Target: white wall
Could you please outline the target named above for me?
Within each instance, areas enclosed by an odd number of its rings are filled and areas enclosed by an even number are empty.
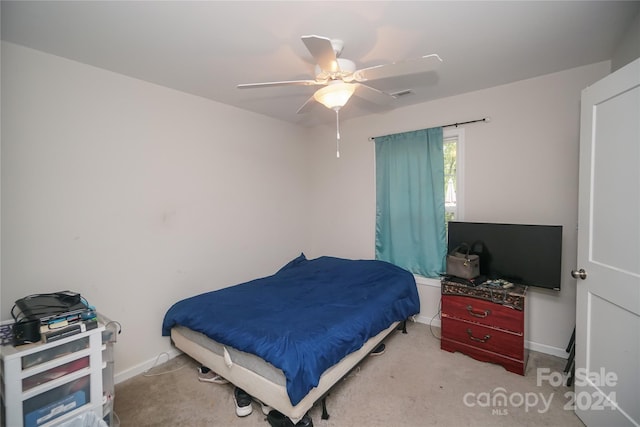
[[[122,323],[123,331],[116,346],[117,372],[134,371],[169,347],[169,340],[160,336],[163,314],[177,299],[273,273],[303,250],[307,231],[304,207],[309,197],[302,130],[294,126],[207,100],[26,48],[2,42],[2,248],[1,319],[9,319],[14,300],[30,294],[68,289],[80,292],[102,313]]]
[[[610,62],[601,63],[341,123],[341,159],[335,159],[335,128],[331,125],[308,130],[169,89],[7,43],[2,43],[2,271],[0,317],[7,320],[13,301],[28,294],[66,289],[79,291],[101,311],[124,324],[116,350],[117,370],[122,378],[169,349],[168,339],[160,337],[160,324],[167,307],[180,298],[269,274],[303,250],[310,257],[327,255],[362,258],[374,257],[375,198],[374,147],[368,137],[491,116],[492,123],[466,126],[466,220],[560,224],[564,226],[563,289],[560,293],[531,290],[528,307],[527,337],[532,348],[556,353],[565,347],[575,320],[575,281],[568,276],[574,266],[576,248],[579,103],[581,89],[609,73]],[[420,284],[423,321],[437,313],[439,288]]]
[[[611,66],[612,72],[621,68],[636,59],[640,57],[640,11],[626,30],[615,51],[611,60],[612,64]]]
[[[582,89],[608,74],[611,66],[608,61],[554,74],[395,110],[385,114],[368,116],[341,123],[341,159],[335,159],[335,130],[331,125],[316,129],[312,147],[314,160],[311,183],[314,198],[308,210],[313,222],[309,256],[327,254],[357,258],[374,257],[375,223],[375,194],[374,145],[367,137],[376,136],[489,117],[492,122],[465,126],[465,220],[563,225],[563,280],[561,293],[530,288],[527,310],[527,338],[532,349],[563,355],[575,322],[575,281],[569,276],[576,263],[579,123],[580,97]],[[422,301],[421,320],[431,319],[438,311],[439,288],[420,285],[419,289]]]

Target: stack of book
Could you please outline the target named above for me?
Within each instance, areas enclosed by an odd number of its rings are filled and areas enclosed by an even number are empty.
[[[86,320],[80,317],[67,320],[68,319],[63,319],[57,320],[51,323],[42,324],[40,329],[42,341],[45,342],[50,342],[65,338],[69,336],[73,335],[93,329],[97,327],[97,318],[94,311],[90,311],[85,314]]]

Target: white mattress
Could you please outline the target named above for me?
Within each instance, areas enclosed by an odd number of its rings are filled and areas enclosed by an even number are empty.
[[[325,371],[320,378],[318,387],[314,388],[296,405],[292,405],[286,390],[286,380],[282,371],[259,357],[221,344],[200,333],[181,326],[174,327],[171,331],[171,337],[176,347],[203,365],[211,369],[248,393],[287,416],[295,423],[300,420],[316,401],[323,397],[329,389],[371,352],[386,336],[395,330],[399,322],[395,322],[389,327],[370,339],[358,350],[348,355],[335,365]]]

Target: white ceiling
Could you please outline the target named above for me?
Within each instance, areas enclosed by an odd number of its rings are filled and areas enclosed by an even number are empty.
[[[394,101],[394,106],[403,106],[494,86],[610,59],[619,40],[640,10],[640,1],[567,1],[503,2],[420,1],[327,2],[167,1],[44,1],[2,1],[1,24],[2,39],[8,41],[301,125],[313,125],[335,121],[334,113],[318,104],[306,114],[295,113],[318,87],[300,86],[237,90],[236,84],[314,78],[314,61],[299,37],[303,35],[317,35],[345,40],[342,57],[355,61],[358,69],[437,53],[444,61],[438,71],[376,82],[375,87],[390,92],[410,89],[412,93]],[[341,120],[384,110],[361,99],[352,98],[341,111]]]

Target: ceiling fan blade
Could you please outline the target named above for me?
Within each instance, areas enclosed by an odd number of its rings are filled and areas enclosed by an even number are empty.
[[[339,71],[337,60],[330,38],[312,35],[302,36],[302,40],[305,45],[316,61],[322,70],[332,72]]]
[[[290,81],[265,82],[261,83],[238,84],[237,87],[241,89],[248,88],[253,88],[270,87],[292,85],[302,86],[306,86],[321,85],[326,84],[326,82],[315,80],[294,80]]]
[[[436,54],[431,54],[416,59],[383,65],[357,70],[353,73],[352,80],[360,82],[407,75],[431,71],[436,70],[443,60]]]
[[[371,102],[380,105],[389,105],[395,100],[394,96],[387,93],[371,87],[358,83],[354,83],[356,89],[354,95]]]

